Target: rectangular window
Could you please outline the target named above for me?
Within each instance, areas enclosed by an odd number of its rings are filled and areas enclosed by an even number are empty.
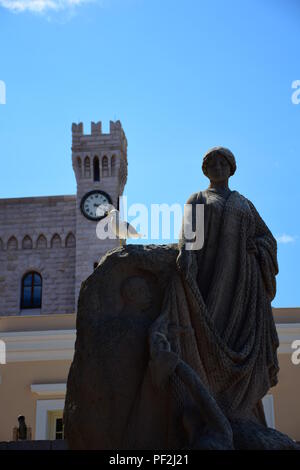
[[[55,438],[61,440],[63,439],[63,419],[61,418],[57,418],[56,421],[56,425]]]
[[[63,440],[64,438],[63,414],[63,410],[56,410],[54,411],[49,411],[48,414],[48,438],[51,440]]]

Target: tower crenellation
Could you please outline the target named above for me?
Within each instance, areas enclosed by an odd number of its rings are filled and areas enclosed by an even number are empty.
[[[110,121],[110,133],[102,133],[102,122],[100,121],[98,122],[91,122],[91,134],[85,134],[84,131],[83,123],[72,123],[72,150],[77,150],[86,149],[86,147],[92,148],[99,145],[120,147],[123,151],[127,151],[127,140],[123,129],[120,121]]]
[[[91,135],[101,135],[102,133],[102,122],[100,121],[96,123],[95,122],[91,122]]]

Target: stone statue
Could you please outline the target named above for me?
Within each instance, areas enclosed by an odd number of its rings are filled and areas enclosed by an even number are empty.
[[[251,202],[236,191],[231,191],[228,186],[229,177],[236,171],[236,162],[234,156],[228,149],[218,147],[212,149],[204,156],[202,168],[204,174],[211,180],[207,190],[194,194],[187,200],[189,204],[204,204],[204,247],[197,251],[186,251],[183,238],[180,243],[180,252],[177,262],[180,271],[185,277],[184,283],[197,303],[197,310],[202,313],[203,326],[194,329],[198,348],[203,348],[218,360],[212,365],[210,361],[204,364],[209,385],[218,401],[226,410],[226,414],[232,418],[236,416],[250,417],[261,413],[260,399],[277,383],[278,364],[276,351],[279,345],[276,329],[272,314],[271,304],[276,292],[276,282],[275,277],[278,272],[276,241]],[[241,376],[236,380],[237,368]],[[260,378],[258,384],[256,373]]]
[[[31,428],[27,426],[25,420],[25,416],[21,415],[18,416],[18,421],[19,425],[13,428],[13,439],[14,441],[23,440],[31,440]]]
[[[278,272],[276,241],[251,202],[236,191],[230,191],[227,180],[236,170],[235,158],[228,149],[220,147],[208,151],[203,160],[203,172],[211,180],[208,189],[192,195],[187,202],[194,208],[198,204],[204,204],[204,246],[198,250],[188,250],[183,230],[178,245],[133,245],[112,250],[103,257],[97,269],[82,285],[78,307],[75,354],[69,373],[64,417],[66,438],[70,449],[295,449],[300,447],[287,436],[266,426],[261,400],[271,387],[276,385],[278,370],[277,349],[279,344],[270,304],[276,293],[275,277]]]

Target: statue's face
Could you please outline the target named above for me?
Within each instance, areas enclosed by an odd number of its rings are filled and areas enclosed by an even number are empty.
[[[207,163],[206,168],[207,174],[210,180],[214,182],[221,182],[226,180],[230,177],[231,170],[230,166],[225,157],[218,155],[212,155],[209,159]]]

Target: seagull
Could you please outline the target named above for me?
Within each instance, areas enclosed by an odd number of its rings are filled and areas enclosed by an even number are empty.
[[[120,214],[118,210],[114,208],[115,209],[111,209],[108,213],[108,216],[110,219],[112,231],[119,239],[133,239],[142,238],[143,236],[144,235],[138,233],[134,227],[127,222],[125,221],[120,220]]]

